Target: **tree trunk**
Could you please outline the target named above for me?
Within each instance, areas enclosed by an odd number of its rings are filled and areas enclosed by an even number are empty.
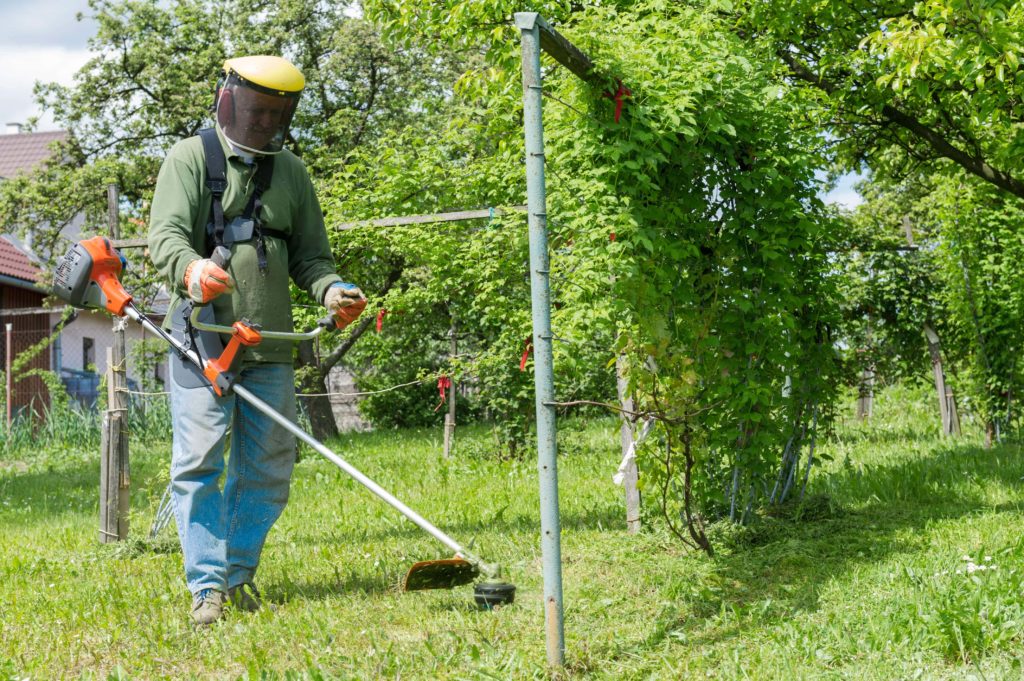
[[[942,363],[940,338],[927,322],[924,326],[924,333],[928,342],[928,349],[932,363],[934,380],[939,404],[943,430],[944,435],[960,436],[960,426],[953,389],[946,383]]]
[[[872,366],[864,369],[861,378],[857,403],[857,416],[858,420],[869,420],[872,414],[873,402],[873,391],[875,376],[874,368]]]
[[[927,321],[923,328],[933,369],[933,374],[939,405],[943,431],[944,435],[960,435],[960,427],[953,390],[947,385],[942,364],[941,346],[940,339],[937,333]],[[913,224],[909,216],[905,215],[902,222],[908,246],[914,247],[913,230]]]
[[[338,435],[338,430],[330,401],[326,379],[328,372],[322,371],[311,340],[299,342],[297,365],[299,380],[299,392],[303,395],[309,395],[300,398],[308,413],[313,436],[320,441],[325,441]]]

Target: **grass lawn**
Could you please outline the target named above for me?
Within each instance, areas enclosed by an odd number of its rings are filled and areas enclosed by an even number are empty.
[[[1023,679],[1022,515],[1024,463],[1018,443],[983,450],[978,436],[941,440],[929,392],[892,389],[877,400],[872,424],[841,423],[836,438],[818,445],[833,459],[813,474],[805,507],[742,529],[715,527],[716,559],[686,551],[650,517],[644,534],[625,534],[620,490],[610,482],[618,462],[616,424],[612,419],[560,422],[560,482],[568,678],[865,679]],[[297,466],[290,505],[269,538],[258,582],[277,612],[236,613],[205,631],[189,624],[187,592],[171,527],[156,541],[143,540],[166,482],[169,444],[132,449],[133,540],[117,546],[97,544],[98,460],[93,448],[0,457],[0,677],[23,678],[500,678],[546,677],[537,489],[534,462],[499,462],[485,456],[491,439],[484,429],[461,428],[456,458],[441,458],[440,427],[432,432],[387,432],[347,436],[331,444],[338,452],[435,523],[504,567],[518,589],[516,604],[491,612],[475,609],[470,586],[447,592],[400,593],[396,586],[412,561],[445,556],[445,549],[312,452]]]

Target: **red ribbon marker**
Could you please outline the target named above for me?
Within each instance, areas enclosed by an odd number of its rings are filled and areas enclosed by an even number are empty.
[[[382,329],[383,320],[388,311],[388,310],[382,308],[378,313],[376,320],[376,330],[378,334],[381,333]]]
[[[440,396],[440,403],[435,407],[434,412],[437,412],[446,401],[447,395],[447,391],[451,386],[451,380],[447,375],[443,375],[438,378],[437,386]]]
[[[520,370],[525,371],[527,362],[531,351],[533,346],[532,343],[532,338],[527,338],[525,347],[520,360]]]
[[[615,93],[610,92],[606,92],[601,96],[613,99],[615,102],[614,120],[617,125],[620,120],[621,113],[623,106],[623,99],[632,95],[631,90],[623,84],[621,80],[617,79],[618,88]]]

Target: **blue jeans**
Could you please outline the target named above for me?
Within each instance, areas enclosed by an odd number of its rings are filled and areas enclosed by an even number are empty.
[[[296,454],[295,437],[235,394],[217,398],[210,387],[182,388],[172,377],[170,381],[173,434],[171,477],[175,515],[184,558],[187,586],[194,595],[207,587],[225,592],[230,588],[253,581],[266,536],[285,507]],[[294,368],[288,364],[261,364],[244,367],[237,382],[295,423]],[[220,482],[225,466],[224,451],[229,432],[231,446],[222,490]]]

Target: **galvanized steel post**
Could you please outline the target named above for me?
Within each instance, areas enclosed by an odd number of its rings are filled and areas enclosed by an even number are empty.
[[[564,664],[565,645],[564,640],[556,436],[553,375],[552,342],[550,315],[549,260],[547,244],[545,169],[542,115],[542,80],[540,64],[541,41],[540,28],[542,21],[537,13],[523,12],[515,14],[516,25],[521,30],[525,143],[532,310],[537,436],[547,653],[547,660],[550,665],[560,666]]]

